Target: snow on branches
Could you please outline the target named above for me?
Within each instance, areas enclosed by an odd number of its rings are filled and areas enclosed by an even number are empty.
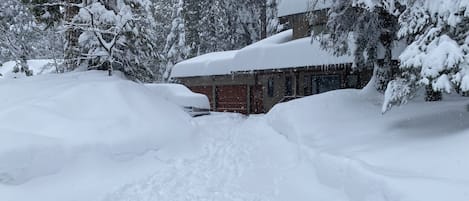
[[[150,68],[153,59],[157,58],[153,43],[151,40],[155,24],[152,18],[148,18],[150,1],[146,0],[116,0],[103,3],[100,1],[92,1],[87,4],[83,3],[80,7],[79,12],[67,26],[73,29],[78,29],[80,33],[78,40],[78,44],[81,50],[81,54],[80,63],[90,69],[96,68],[108,70],[110,75],[114,69],[120,70],[131,79],[146,82],[151,82],[154,78],[153,72]]]
[[[451,4],[443,0],[428,1],[422,0],[407,1],[401,0],[406,5],[406,9],[400,16],[399,20],[400,28],[398,36],[402,38],[411,38],[411,42],[400,57],[401,63],[401,69],[406,73],[412,73],[416,79],[405,79],[394,82],[394,85],[403,85],[399,87],[389,85],[386,94],[386,98],[383,108],[389,109],[394,105],[398,105],[404,101],[389,101],[393,99],[405,100],[413,95],[408,93],[404,96],[400,95],[396,95],[396,88],[403,88],[411,83],[413,87],[425,86],[431,89],[435,92],[444,92],[449,93],[455,90],[458,92],[469,92],[469,1],[465,0],[454,0]]]

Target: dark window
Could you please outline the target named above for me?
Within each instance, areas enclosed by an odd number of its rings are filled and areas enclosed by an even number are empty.
[[[285,96],[292,96],[293,93],[292,88],[292,78],[291,76],[287,76],[286,78],[285,76]]]
[[[325,75],[327,76],[323,76],[317,77],[317,89],[318,93],[321,93],[333,90],[340,89],[341,83],[340,76],[338,75]]]
[[[269,97],[273,97],[274,95],[274,78],[270,78],[268,79],[267,88],[267,93]]]

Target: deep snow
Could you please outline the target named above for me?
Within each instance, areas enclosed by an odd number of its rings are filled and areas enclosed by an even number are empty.
[[[339,201],[469,201],[469,151],[466,147],[469,140],[468,98],[449,96],[443,102],[429,103],[418,100],[394,109],[384,115],[380,113],[382,96],[366,90],[340,90],[312,96],[277,105],[266,115],[245,116],[227,113],[214,113],[208,116],[191,118],[176,106],[163,100],[145,86],[126,81],[116,76],[111,78],[100,72],[86,72],[61,75],[46,75],[16,80],[4,79],[0,83],[0,200],[15,201],[33,200],[50,201],[133,201],[146,200],[173,201],[184,200],[255,201],[316,200]]]
[[[142,161],[148,154],[189,136],[193,126],[189,123],[190,117],[175,105],[165,101],[144,86],[118,77],[109,77],[101,72],[86,72],[84,73],[70,73],[62,75],[45,75],[19,79],[0,79],[0,86],[0,166],[0,199],[9,201],[37,199],[42,200],[99,200],[99,194],[103,194],[120,181],[127,179],[136,179],[132,175],[141,175],[157,161]],[[136,160],[142,162],[134,164]]]

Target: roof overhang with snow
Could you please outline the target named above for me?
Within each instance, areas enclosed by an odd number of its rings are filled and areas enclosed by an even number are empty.
[[[270,70],[282,70],[291,68],[310,67],[321,67],[339,64],[349,64],[354,62],[354,58],[350,54],[342,56],[336,56],[320,47],[320,42],[313,40],[309,37],[293,40],[293,34],[292,30],[288,30],[275,35],[255,43],[239,50],[211,53],[199,56],[179,63],[174,66],[172,72],[171,77],[175,78],[182,77],[191,77],[221,75],[226,75],[243,72],[261,71]],[[401,41],[395,45],[393,52],[393,59],[397,59],[401,52],[405,49],[406,45],[405,41]],[[378,47],[378,58],[384,58],[384,48]],[[353,48],[354,45],[351,38],[350,44]]]
[[[329,8],[332,4],[332,0],[280,0],[279,4],[278,5],[278,16],[281,17],[292,15],[296,14],[303,13],[314,10],[321,10],[327,8]]]
[[[288,30],[248,46],[242,49],[233,51],[219,52],[211,53],[199,56],[179,63],[175,65],[172,71],[171,77],[189,77],[231,74],[237,72],[241,72],[272,69],[282,69],[300,67],[347,63],[353,62],[352,56],[345,56],[337,57],[328,52],[321,49],[319,42],[315,42],[311,43],[311,38],[305,38],[292,40],[292,30]]]

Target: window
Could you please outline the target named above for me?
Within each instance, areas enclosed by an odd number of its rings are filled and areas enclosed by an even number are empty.
[[[267,88],[267,94],[269,97],[273,97],[274,95],[274,77],[273,79],[272,77],[268,79]]]
[[[338,75],[325,75],[327,76],[322,76],[318,77],[317,82],[317,87],[318,93],[321,93],[329,91],[334,90],[341,88],[341,83],[340,76]]]
[[[286,78],[285,76],[285,96],[292,96],[293,93],[292,88],[292,78],[291,76],[287,76]]]

